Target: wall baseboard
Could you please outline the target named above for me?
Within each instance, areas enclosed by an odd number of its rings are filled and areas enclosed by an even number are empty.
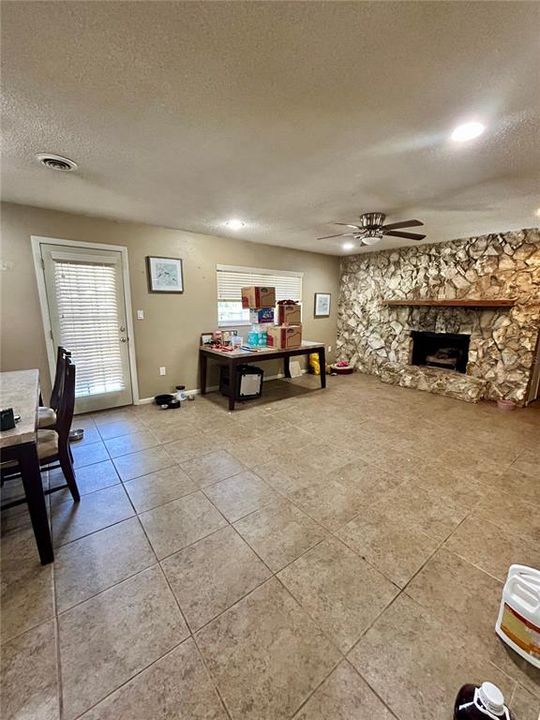
[[[132,404],[136,405],[141,405],[150,404],[154,402],[154,397],[148,397],[146,398],[141,398],[137,401]],[[281,379],[285,377],[284,373],[280,372],[280,373],[273,375],[264,377],[263,382],[266,382],[278,379]],[[189,396],[195,396],[200,394],[200,388],[186,390],[186,394]],[[207,392],[214,392],[219,390],[219,386],[217,385],[215,386],[211,386],[207,388]],[[303,369],[301,374],[306,374],[308,370]]]

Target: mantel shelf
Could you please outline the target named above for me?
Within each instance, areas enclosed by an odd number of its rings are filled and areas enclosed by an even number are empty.
[[[389,299],[383,300],[383,305],[387,306],[416,307],[448,307],[489,309],[511,307],[515,305],[516,299],[464,299]]]

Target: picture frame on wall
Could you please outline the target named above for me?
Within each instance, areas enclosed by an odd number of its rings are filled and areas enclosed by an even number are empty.
[[[314,293],[314,315],[316,318],[329,317],[331,308],[331,293]]]
[[[149,292],[158,293],[184,293],[183,270],[183,264],[181,259],[176,258],[153,256],[146,256],[147,268],[147,275]]]

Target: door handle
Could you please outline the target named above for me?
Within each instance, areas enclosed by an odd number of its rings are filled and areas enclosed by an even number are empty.
[[[123,326],[119,328],[120,333],[121,332],[125,332],[126,328]]]
[[[128,339],[126,338],[120,338],[120,340],[123,344],[124,343],[128,342]]]

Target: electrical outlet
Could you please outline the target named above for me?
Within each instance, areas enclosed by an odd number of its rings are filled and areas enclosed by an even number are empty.
[[[142,309],[138,309],[137,312],[137,319],[140,320],[144,320],[144,312]]]
[[[328,352],[331,352],[332,351],[332,347],[330,344],[328,347]]]
[[[166,367],[160,367],[159,370],[161,376],[165,376],[166,374]]]

